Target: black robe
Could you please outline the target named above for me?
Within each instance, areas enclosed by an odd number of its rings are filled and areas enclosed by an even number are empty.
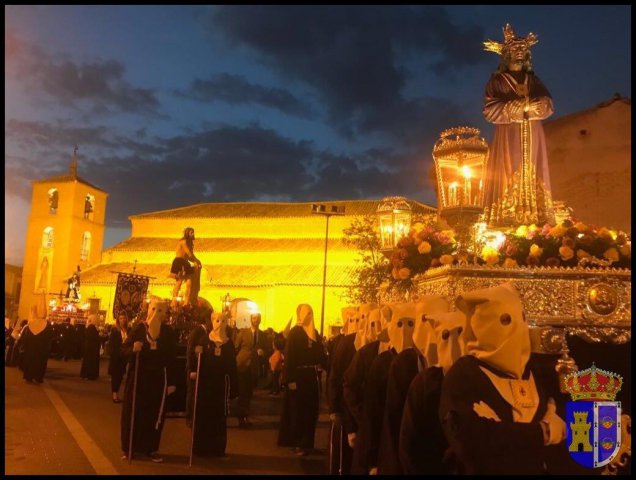
[[[98,330],[95,325],[88,325],[85,330],[82,361],[80,375],[81,378],[86,378],[90,380],[94,380],[98,378],[99,374],[100,354],[100,350],[101,342]]]
[[[531,423],[519,423],[513,421],[512,407],[506,402],[480,367],[484,366],[494,373],[500,374],[473,356],[467,355],[455,362],[448,372],[444,379],[440,401],[440,416],[445,435],[461,466],[462,473],[470,475],[538,475],[547,473],[544,467],[547,457],[548,449],[561,449],[565,454],[567,449],[563,444],[550,447],[544,446],[543,433],[539,422],[545,416],[548,396],[538,380],[538,376],[533,373],[539,397],[539,405]],[[484,401],[500,418],[501,422],[483,418],[475,413],[472,405]],[[532,368],[529,362],[522,378],[527,379]]]
[[[348,410],[354,419],[354,423],[357,429],[351,468],[351,473],[356,474],[368,474],[368,466],[366,460],[367,444],[368,434],[365,433],[364,408],[365,389],[368,373],[371,367],[373,361],[377,356],[380,342],[376,340],[365,345],[359,350],[355,354],[351,362],[344,375],[343,390],[343,395],[344,401]]]
[[[320,370],[326,368],[327,359],[321,336],[317,334],[317,341],[310,340],[301,325],[296,325],[290,331],[287,339],[284,358],[284,375],[287,385],[284,396],[278,440],[278,446],[296,447],[311,450],[314,446],[315,429],[318,417],[320,398]]]
[[[403,410],[409,387],[413,379],[419,373],[418,358],[424,367],[426,362],[421,358],[418,351],[414,348],[407,348],[398,354],[393,360],[390,366],[387,382],[387,395],[385,403],[383,423],[380,439],[378,457],[378,475],[399,475],[403,473],[399,460],[399,441]]]
[[[111,389],[113,393],[118,392],[124,375],[126,370],[126,363],[125,359],[122,355],[122,331],[117,327],[113,327],[111,330],[108,342],[109,359],[108,370],[108,374],[111,375]]]
[[[364,409],[365,435],[369,434],[366,441],[366,463],[369,469],[378,466],[378,456],[383,423],[387,392],[388,377],[391,364],[393,360],[397,355],[395,350],[392,348],[380,354],[374,359],[368,374],[364,395]]]
[[[186,421],[191,427],[194,408],[194,402],[196,385],[195,381],[190,379],[189,374],[197,371],[198,361],[198,356],[195,352],[195,346],[203,346],[199,374],[193,450],[194,454],[219,456],[224,455],[227,443],[226,420],[229,413],[229,401],[238,396],[238,385],[236,359],[234,345],[231,338],[219,347],[209,339],[209,333],[203,327],[195,327],[192,331],[188,340],[187,359],[187,402]]]
[[[411,383],[404,406],[400,431],[399,450],[399,458],[403,473],[409,475],[443,475],[457,473],[452,462],[452,456],[439,419],[439,408],[442,385],[444,375],[441,367],[429,367],[417,374]]]
[[[141,322],[134,326],[122,346],[122,355],[129,364],[129,374],[127,375],[121,420],[121,448],[124,453],[128,454],[133,400],[133,390],[137,353],[133,353],[133,342],[138,341],[143,341],[143,347],[139,355],[138,382],[136,390],[136,402],[133,441],[133,452],[148,454],[158,451],[166,410],[166,403],[167,387],[175,384],[173,379],[175,372],[176,343],[174,333],[170,326],[162,323],[156,349],[152,351],[147,336],[147,328],[145,323]]]
[[[356,333],[345,335],[339,342],[334,351],[327,380],[327,393],[329,409],[329,413],[336,413],[340,419],[337,423],[333,424],[330,432],[329,463],[329,473],[334,474],[349,474],[350,470],[353,452],[348,443],[347,434],[358,431],[355,420],[344,403],[343,390],[344,374],[351,362],[356,352],[354,344]]]
[[[23,329],[17,345],[21,352],[20,367],[23,372],[23,378],[28,381],[37,381],[42,383],[46,369],[50,350],[52,335],[52,329],[51,324],[47,322],[46,327],[35,336],[27,326]]]

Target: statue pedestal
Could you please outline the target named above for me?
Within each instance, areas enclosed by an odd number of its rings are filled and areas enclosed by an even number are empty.
[[[509,268],[466,265],[462,266],[444,266],[431,269],[415,278],[416,292],[410,299],[416,302],[418,296],[435,294],[448,296],[454,299],[463,292],[490,287],[509,281],[513,281],[520,293],[526,317],[531,329],[532,346],[534,352],[555,354],[564,353],[565,335],[575,335],[589,342],[627,343],[631,338],[631,271],[624,269],[572,268],[553,268],[542,267],[534,268]]]

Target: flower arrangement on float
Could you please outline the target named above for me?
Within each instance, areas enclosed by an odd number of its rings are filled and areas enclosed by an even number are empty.
[[[631,268],[631,238],[625,233],[603,227],[599,228],[579,222],[566,220],[556,225],[523,225],[507,231],[491,231],[477,227],[475,253],[461,250],[452,230],[446,229],[441,224],[435,225],[414,224],[407,235],[400,239],[390,257],[392,270],[390,284],[405,288],[409,286],[413,277],[434,267],[472,263],[492,267],[514,268],[590,266],[616,268]]]

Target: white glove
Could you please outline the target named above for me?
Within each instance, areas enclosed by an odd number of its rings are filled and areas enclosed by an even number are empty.
[[[137,341],[133,343],[133,352],[136,353],[141,351],[143,346],[143,342],[139,341]]]
[[[563,442],[566,436],[566,424],[556,413],[556,405],[554,400],[551,396],[548,400],[546,413],[541,421],[541,423],[544,433],[544,441],[545,445],[555,445]]]
[[[190,375],[190,379],[192,380],[196,380],[197,376],[197,372],[191,372]]]
[[[195,354],[201,354],[203,351],[203,346],[199,345],[198,344],[195,348]]]
[[[264,355],[264,351],[261,349],[257,349],[257,354],[258,356],[262,356]]]
[[[170,395],[176,391],[176,386],[168,386],[167,389],[167,395]],[[195,374],[196,376],[196,373]]]
[[[502,422],[498,416],[492,409],[489,405],[482,401],[473,404],[473,409],[478,416],[498,422]]]
[[[369,471],[369,475],[377,475],[378,473],[378,468],[376,467],[371,467]]]
[[[353,433],[349,433],[347,436],[348,443],[350,447],[351,448],[353,449],[355,445],[356,438],[356,434],[354,431]]]
[[[338,421],[339,419],[339,414],[335,413],[330,413],[329,416],[330,421],[334,422],[334,423]]]

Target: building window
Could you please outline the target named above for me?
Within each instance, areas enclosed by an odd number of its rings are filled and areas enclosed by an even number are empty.
[[[49,211],[52,214],[56,214],[58,207],[59,194],[57,189],[56,188],[52,188],[48,191]]]
[[[42,247],[48,249],[49,249],[53,248],[54,236],[54,231],[52,227],[46,227],[43,232],[42,243]]]
[[[87,194],[85,198],[84,218],[90,220],[94,219],[93,218],[94,206],[95,201],[95,197],[89,194]]]
[[[82,240],[80,256],[80,260],[84,261],[88,260],[90,253],[91,243],[92,237],[90,232],[87,231],[83,233]]]

